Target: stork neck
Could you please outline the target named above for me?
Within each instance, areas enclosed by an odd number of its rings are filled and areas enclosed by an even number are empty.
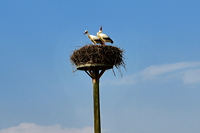
[[[98,33],[102,33],[102,29],[101,31],[100,29]]]
[[[97,33],[97,35],[103,32],[101,31],[103,30],[99,30]]]

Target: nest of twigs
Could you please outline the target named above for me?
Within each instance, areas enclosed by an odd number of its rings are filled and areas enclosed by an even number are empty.
[[[78,66],[81,65],[89,63],[92,64],[92,63],[109,64],[118,68],[121,66],[125,67],[124,58],[124,50],[121,49],[115,46],[105,45],[97,45],[89,44],[91,45],[86,45],[77,50],[74,51],[70,57],[70,58],[72,65]]]

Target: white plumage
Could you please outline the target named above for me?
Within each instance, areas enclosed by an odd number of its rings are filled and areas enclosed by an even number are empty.
[[[104,46],[106,41],[107,42],[114,43],[112,39],[107,35],[102,33],[102,27],[101,25],[99,32],[97,32],[97,36],[104,42],[103,44]]]
[[[102,40],[100,38],[96,36],[92,35],[90,35],[88,31],[87,29],[84,33],[84,35],[87,34],[88,38],[95,44],[103,44]]]

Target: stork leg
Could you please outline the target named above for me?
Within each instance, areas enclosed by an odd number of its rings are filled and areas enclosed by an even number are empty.
[[[106,45],[104,41],[101,45]]]

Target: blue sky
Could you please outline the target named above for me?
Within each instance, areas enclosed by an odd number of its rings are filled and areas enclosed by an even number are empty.
[[[52,133],[93,133],[93,127],[92,82],[88,75],[81,71],[71,72],[76,69],[72,67],[69,58],[73,51],[86,44],[91,43],[87,37],[82,34],[87,30],[92,34],[96,34],[102,24],[104,33],[108,34],[114,41],[114,45],[119,47],[125,50],[125,60],[127,70],[121,68],[124,77],[121,77],[119,71],[115,68],[116,77],[111,70],[107,71],[102,77],[100,83],[101,109],[101,120],[103,133],[186,133],[190,132],[195,133],[200,133],[199,123],[200,119],[200,57],[200,0],[167,0],[117,1],[111,0],[105,1],[83,0],[74,0],[69,2],[62,0],[55,1],[51,0],[33,1],[22,0],[18,1],[14,0],[0,2],[0,105],[0,112],[1,116],[0,123],[0,133],[41,133],[45,132]]]

